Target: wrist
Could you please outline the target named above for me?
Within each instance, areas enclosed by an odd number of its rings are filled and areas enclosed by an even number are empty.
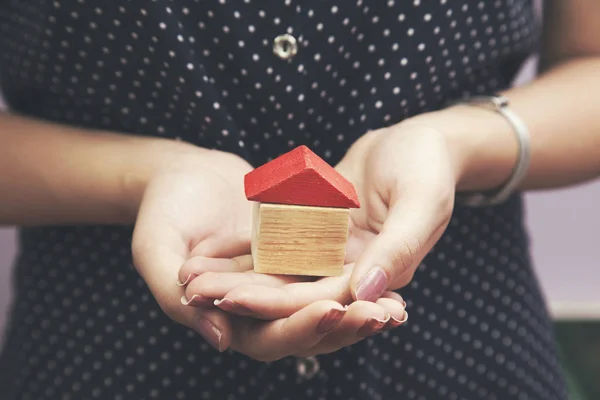
[[[123,147],[123,158],[124,163],[120,165],[118,189],[118,193],[115,197],[115,206],[120,219],[126,223],[134,223],[144,195],[149,184],[157,175],[166,173],[181,168],[190,159],[196,159],[209,150],[183,142],[157,138],[128,138],[128,148]]]
[[[0,135],[4,143],[0,148],[0,169],[11,173],[0,174],[0,223],[21,226],[90,223],[113,224],[130,224],[135,221],[140,202],[146,187],[152,176],[167,165],[175,165],[183,154],[193,153],[200,154],[200,149],[192,145],[165,139],[140,137],[132,135],[82,129],[3,113],[0,117]]]
[[[456,185],[457,192],[483,191],[495,189],[505,183],[509,178],[517,161],[518,151],[518,144],[511,126],[502,116],[495,112],[477,107],[465,105],[456,105],[445,109],[420,115],[412,118],[410,122],[425,125],[438,131],[447,139],[448,147],[454,161]]]

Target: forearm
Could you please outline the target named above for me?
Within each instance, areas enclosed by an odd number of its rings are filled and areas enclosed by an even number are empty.
[[[179,146],[161,139],[150,139],[96,131],[89,131],[66,127],[0,113],[0,225],[36,225],[82,223],[133,223],[145,184],[155,169]]]
[[[528,127],[531,137],[531,162],[528,174],[522,185],[522,189],[543,189],[576,184],[600,176],[600,97],[600,58],[575,59],[553,68],[528,85],[508,90],[501,94],[509,98],[512,110],[521,117]],[[446,133],[464,162],[460,169],[461,174],[458,179],[458,190],[485,190],[497,187],[507,180],[515,164],[518,152],[516,139],[511,127],[499,114],[474,107],[458,106],[414,118],[415,121],[432,125]]]

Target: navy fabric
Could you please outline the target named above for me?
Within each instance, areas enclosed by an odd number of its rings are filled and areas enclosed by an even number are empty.
[[[69,125],[178,139],[239,154],[256,166],[304,143],[334,166],[352,143],[366,131],[397,123],[408,117],[439,108],[462,95],[493,92],[508,87],[523,60],[535,49],[538,33],[531,2],[527,0],[388,0],[219,0],[146,1],[56,0],[1,0],[0,5],[0,85],[12,111]],[[411,285],[399,291],[408,302],[409,322],[400,328],[368,339],[333,354],[318,357],[315,376],[300,374],[294,357],[265,365],[231,352],[220,354],[208,346],[199,336],[166,318],[133,268],[130,253],[131,227],[89,226],[22,229],[14,282],[16,297],[0,362],[0,391],[4,400],[167,399],[567,399],[550,322],[530,261],[520,196],[514,196],[506,205],[481,209],[457,208],[447,232],[417,272]],[[298,53],[286,61],[273,54],[273,39],[286,32],[297,39]]]

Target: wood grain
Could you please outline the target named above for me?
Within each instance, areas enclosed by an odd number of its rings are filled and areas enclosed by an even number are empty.
[[[254,261],[254,270],[259,273],[314,276],[336,276],[342,273],[348,236],[349,216],[349,208],[335,208],[257,203],[254,210],[254,229],[252,241],[252,253]]]

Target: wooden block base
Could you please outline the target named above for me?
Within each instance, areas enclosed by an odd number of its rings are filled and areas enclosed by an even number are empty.
[[[336,208],[256,203],[254,211],[254,229],[252,241],[252,251],[255,272],[271,274],[299,275],[310,276],[336,276],[342,273],[344,264],[346,244],[348,239],[349,209],[345,208]]]

